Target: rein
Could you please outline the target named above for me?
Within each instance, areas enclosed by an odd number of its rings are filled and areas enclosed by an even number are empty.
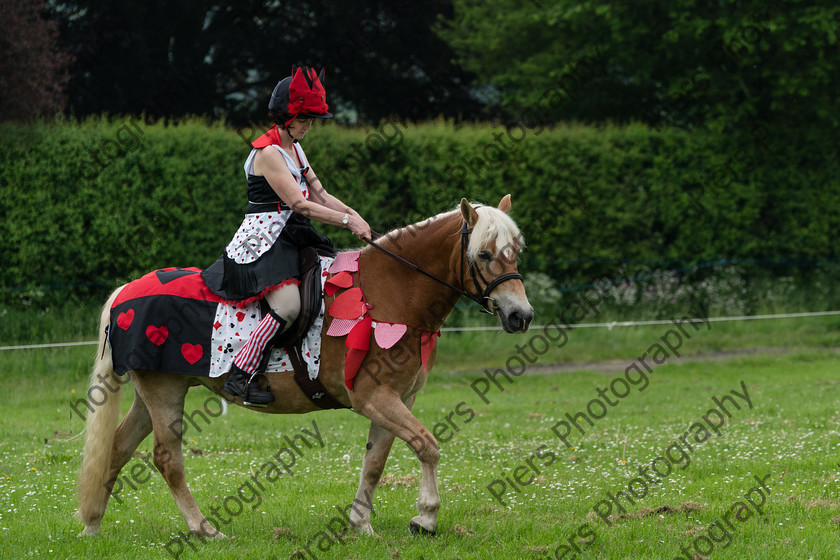
[[[479,304],[484,312],[492,315],[499,311],[494,299],[489,296],[493,289],[503,282],[510,280],[524,280],[520,273],[505,273],[488,282],[476,267],[475,262],[469,263],[468,269],[475,286],[480,290],[480,286],[477,277],[486,285],[481,295],[470,293],[464,289],[459,288],[440,278],[426,271],[402,257],[364,237],[363,241],[397,261],[406,266],[449,288],[457,293],[470,299]],[[461,233],[461,271],[460,275],[462,283],[464,278],[464,262],[468,261],[466,254],[466,248],[471,230],[465,221]],[[382,236],[377,233],[373,232],[376,240]]]

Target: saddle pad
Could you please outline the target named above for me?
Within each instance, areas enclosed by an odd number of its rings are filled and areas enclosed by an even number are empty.
[[[133,369],[144,369],[195,376],[221,376],[229,370],[236,352],[242,347],[262,317],[258,302],[239,308],[225,303],[204,284],[198,268],[167,268],[151,272],[125,286],[120,292],[111,307],[108,338],[115,373],[122,375]],[[303,342],[303,352],[312,379],[318,376],[324,309],[322,301],[319,315]],[[274,372],[294,371],[283,349],[275,349],[271,355],[267,371]],[[334,259],[321,257],[322,281],[328,275],[327,270]]]

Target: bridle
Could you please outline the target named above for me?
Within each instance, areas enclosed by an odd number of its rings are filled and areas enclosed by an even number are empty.
[[[369,245],[384,253],[402,264],[428,277],[437,282],[446,286],[457,293],[474,301],[480,305],[483,312],[493,315],[500,309],[494,299],[490,297],[490,293],[501,283],[511,280],[523,280],[523,276],[517,272],[505,273],[500,275],[488,282],[476,265],[475,261],[469,263],[466,252],[469,241],[469,237],[473,230],[465,221],[461,230],[460,265],[460,275],[461,283],[465,287],[464,265],[468,262],[468,271],[478,291],[475,295],[463,289],[459,288],[440,278],[426,271],[400,256],[366,238],[362,239]],[[479,278],[486,287],[482,290],[478,280]],[[375,234],[377,240],[381,235]]]

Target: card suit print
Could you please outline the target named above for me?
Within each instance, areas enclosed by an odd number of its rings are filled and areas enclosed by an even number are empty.
[[[407,326],[403,324],[393,323],[385,323],[379,322],[374,329],[374,336],[376,341],[380,348],[389,349],[393,346],[403,337],[407,330]]]
[[[366,313],[366,307],[362,301],[363,296],[361,288],[356,287],[349,289],[338,296],[330,306],[329,313],[332,317],[344,319],[355,319],[362,316]]]
[[[184,276],[197,274],[201,271],[193,267],[184,269],[177,268],[172,270],[159,270],[155,271],[156,276],[161,284],[165,284]]]
[[[126,330],[129,328],[134,318],[135,314],[134,309],[130,309],[127,311],[119,314],[117,318],[117,324],[121,329]]]
[[[202,358],[203,354],[203,347],[199,344],[194,344],[184,343],[181,347],[181,351],[182,355],[189,364],[194,364]]]
[[[246,317],[246,313],[242,312],[238,312],[237,311],[236,316],[238,322],[242,322],[245,318]]]
[[[148,325],[145,332],[147,337],[153,344],[157,346],[161,346],[166,340],[168,336],[169,332],[168,328],[166,326],[162,326],[158,327],[153,325]]]

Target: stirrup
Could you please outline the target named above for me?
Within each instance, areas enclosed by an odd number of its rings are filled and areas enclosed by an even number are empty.
[[[243,406],[258,407],[264,407],[275,400],[274,395],[270,392],[270,388],[266,376],[261,373],[255,373],[250,375],[234,365],[231,369],[223,387],[222,391],[231,395],[243,399]],[[265,379],[266,386],[266,390],[261,389],[258,384],[251,385],[258,375]]]
[[[271,392],[267,377],[262,373],[254,373],[247,382],[244,389],[243,405],[251,407],[265,407],[270,403],[275,401],[275,397]],[[265,381],[266,389],[264,390],[260,387],[258,383],[254,383],[254,392],[251,391],[253,383],[258,377],[262,377]]]

